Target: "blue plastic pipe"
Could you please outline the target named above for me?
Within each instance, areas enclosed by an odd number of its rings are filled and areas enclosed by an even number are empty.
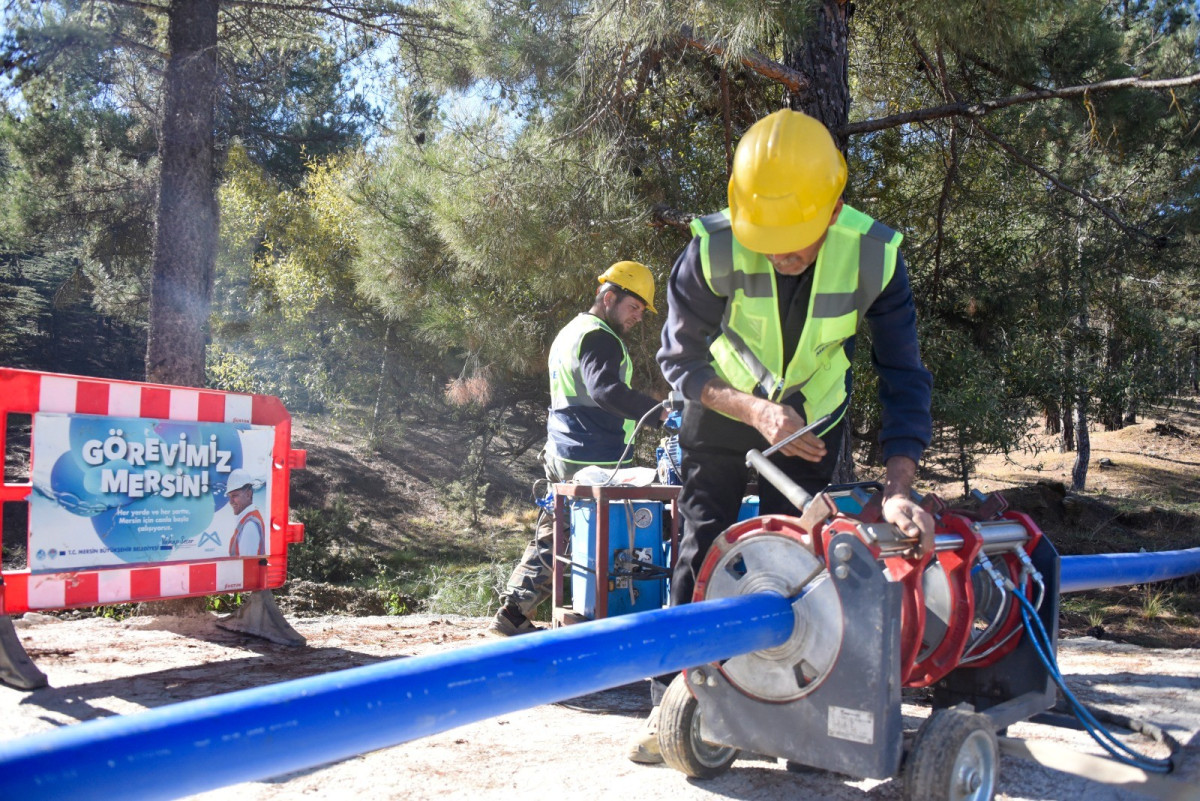
[[[394,745],[509,712],[554,702],[784,643],[793,631],[794,619],[789,599],[772,593],[761,593],[606,619],[444,653],[391,661],[167,706],[134,715],[90,721],[0,745],[0,799],[63,799],[100,801],[177,798],[236,783],[267,778]]]
[[[1065,556],[1061,558],[1060,575],[1060,593],[1066,593],[1161,581],[1178,578],[1200,573],[1200,548],[1182,550],[1154,552]]]

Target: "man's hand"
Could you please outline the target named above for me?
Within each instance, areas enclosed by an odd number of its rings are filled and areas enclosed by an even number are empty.
[[[897,527],[901,534],[917,541],[915,556],[921,556],[934,553],[935,524],[932,515],[911,499],[911,493],[917,465],[912,459],[902,456],[892,456],[887,463],[882,515],[885,521]]]
[[[910,498],[897,495],[893,495],[884,499],[883,506],[883,517],[885,521],[897,527],[902,535],[918,540],[914,556],[921,556],[934,553],[934,520],[928,512]]]
[[[750,422],[763,436],[770,445],[774,445],[804,427],[806,423],[802,416],[793,408],[762,399],[758,399],[754,414]],[[807,432],[781,448],[779,453],[813,462],[819,462],[825,457],[826,449],[824,442],[813,432]]]
[[[774,445],[805,426],[805,420],[792,408],[736,390],[720,378],[713,378],[704,387],[701,393],[701,401],[704,406],[727,415],[753,427],[761,433],[769,445]],[[779,453],[819,463],[826,456],[826,449],[822,440],[813,431],[803,435],[782,448]]]

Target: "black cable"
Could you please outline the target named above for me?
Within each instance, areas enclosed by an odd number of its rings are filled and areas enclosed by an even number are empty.
[[[628,441],[624,450],[613,469],[612,473],[606,479],[601,486],[610,486],[621,466],[630,455],[637,435],[643,427],[652,414],[659,413],[663,410],[668,408],[669,400],[658,403],[649,410],[643,416],[638,422]]]

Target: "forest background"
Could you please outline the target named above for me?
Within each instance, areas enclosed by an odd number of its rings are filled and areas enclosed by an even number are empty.
[[[394,612],[440,603],[485,614],[534,521],[528,488],[544,433],[546,349],[558,329],[589,302],[598,272],[621,258],[650,264],[662,287],[693,216],[722,208],[733,148],[744,129],[767,112],[789,105],[821,117],[844,146],[851,170],[846,200],[904,233],[925,361],[934,374],[935,439],[923,475],[968,492],[980,460],[1049,448],[1073,455],[1067,483],[1075,498],[1088,498],[1091,431],[1115,432],[1200,390],[1200,3],[1084,0],[595,2],[475,0],[249,2],[245,0],[12,0],[4,5],[0,159],[0,365],[279,395],[325,459],[297,479],[296,514],[308,525],[309,543],[293,550],[292,576],[355,587],[345,602],[369,588]],[[869,344],[860,332],[847,471],[873,475],[879,422]],[[667,389],[654,363],[661,315],[629,338],[638,387],[662,396]],[[1200,540],[1200,499],[1187,492],[1151,499]],[[21,549],[5,525],[5,560]]]

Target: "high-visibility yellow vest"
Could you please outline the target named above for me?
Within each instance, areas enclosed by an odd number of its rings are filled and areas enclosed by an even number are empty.
[[[775,271],[766,256],[746,249],[732,236],[728,209],[692,220],[691,229],[700,240],[701,270],[710,289],[716,296],[728,298],[720,333],[710,346],[713,366],[720,377],[736,389],[779,402],[802,390],[804,416],[808,422],[838,411],[846,399],[846,374],[850,367],[842,343],[855,335],[860,320],[894,275],[901,235],[846,204],[834,222],[813,266],[812,288],[804,330],[789,365],[783,365],[784,346],[777,299]],[[843,409],[826,431],[845,415]]]
[[[583,337],[598,329],[606,331],[613,335],[621,345],[622,359],[620,367],[620,380],[627,386],[631,386],[632,362],[624,342],[604,321],[590,313],[581,313],[568,323],[558,334],[552,344],[548,361],[550,381],[551,407],[552,413],[572,406],[599,407],[589,395],[581,372],[580,355]],[[636,421],[625,419],[623,425],[625,445],[632,439]]]

